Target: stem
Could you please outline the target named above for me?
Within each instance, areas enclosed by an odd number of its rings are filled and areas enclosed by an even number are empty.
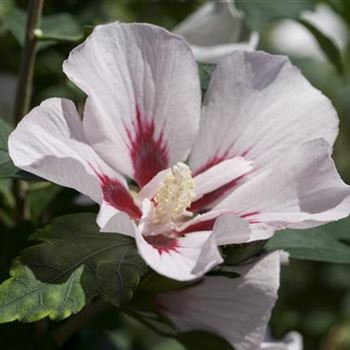
[[[22,51],[19,75],[16,94],[15,104],[14,121],[16,126],[24,116],[28,113],[30,106],[32,91],[33,74],[35,61],[36,46],[37,40],[34,34],[34,30],[38,27],[42,12],[44,0],[30,0],[28,7],[28,15],[24,47]],[[29,218],[29,210],[26,199],[27,184],[22,181],[15,179],[13,185],[13,193],[16,201],[18,214],[19,219],[23,220]]]
[[[107,303],[100,301],[95,301],[85,307],[82,311],[75,315],[70,318],[66,321],[59,327],[53,332],[53,337],[58,347],[61,348],[71,337],[73,335],[92,319],[95,316],[100,313],[109,309],[110,305]]]

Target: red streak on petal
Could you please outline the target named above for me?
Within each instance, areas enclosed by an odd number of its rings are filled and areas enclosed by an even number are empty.
[[[138,106],[136,106],[136,115],[135,120],[133,123],[134,129],[134,133],[126,127],[126,131],[130,141],[129,150],[133,165],[134,173],[134,178],[140,187],[142,187],[147,183],[160,171],[168,167],[168,150],[163,137],[163,131],[156,139],[155,134],[155,129],[154,120],[150,121],[143,117]]]
[[[157,250],[160,255],[164,253],[169,253],[173,251],[177,252],[177,248],[179,247],[178,240],[174,238],[171,238],[161,234],[160,234],[152,236],[148,235],[149,236],[144,236],[145,241],[149,243],[151,245]]]
[[[139,207],[135,203],[132,197],[125,187],[116,179],[111,178],[107,175],[103,174],[98,174],[104,199],[109,205],[128,214],[131,217],[137,220],[141,219],[142,213]]]
[[[199,231],[212,231],[215,223],[216,221],[220,216],[218,216],[218,217],[200,222],[191,225],[186,228],[182,231],[179,232],[180,235]],[[254,212],[250,212],[243,214],[236,214],[238,215],[243,219],[247,219],[250,224],[257,223],[259,223],[259,221],[249,219],[250,216],[254,216],[260,212],[256,211]]]
[[[259,214],[259,211],[253,211],[255,212],[250,212],[240,215],[241,218],[247,218],[247,217]]]
[[[227,150],[220,155],[220,156],[216,154],[211,158],[203,165],[197,170],[193,173],[193,176],[195,176],[207,170],[223,161],[233,157],[235,156],[230,156],[229,158],[229,153],[230,153],[233,146],[230,146]],[[243,151],[239,156],[244,158],[250,151],[250,149]]]
[[[227,156],[228,151],[221,156],[215,156],[212,158],[208,160],[208,162],[203,165],[197,170],[193,173],[193,176],[195,176],[202,173],[207,170],[225,160]]]
[[[223,196],[229,191],[231,190],[237,185],[238,181],[242,179],[245,175],[242,175],[237,178],[231,181],[215,190],[211,192],[206,194],[199,199],[193,202],[192,203],[189,209],[190,211],[195,212],[209,208],[212,204]]]
[[[233,189],[237,184],[247,173],[239,177],[234,179],[226,184],[209,193],[206,194],[202,197],[196,201],[192,203],[189,209],[190,211],[195,212],[206,209],[210,208],[212,204],[218,200],[225,195],[229,191]],[[196,171],[193,176],[195,176],[207,170],[225,160],[228,159],[228,155],[230,151],[230,147],[228,150],[224,152],[220,157],[216,155],[212,158],[205,164]],[[248,149],[240,154],[240,157],[242,157],[251,151]]]
[[[201,231],[210,231],[212,230],[214,225],[217,218],[213,218],[215,219],[211,219],[193,224],[189,226],[179,233],[183,234],[192,232]]]
[[[253,216],[259,214],[259,211],[253,211],[255,212],[250,212],[240,215],[240,217],[244,219],[248,218],[248,220],[250,224],[253,224],[260,223],[260,221],[251,219],[249,219],[250,216]]]

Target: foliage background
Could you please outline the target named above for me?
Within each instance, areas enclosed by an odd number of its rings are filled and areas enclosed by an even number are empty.
[[[271,332],[274,337],[281,338],[289,331],[296,330],[303,335],[306,349],[350,349],[350,265],[343,265],[291,260],[290,265],[283,268],[280,298],[274,310],[271,325]],[[55,35],[66,34],[73,39],[81,35],[84,26],[113,21],[137,21],[154,23],[170,29],[205,1],[91,0],[46,0],[44,10],[45,17],[65,13],[65,26],[54,26],[50,29]],[[45,183],[32,183],[29,192],[33,222],[20,227],[15,225],[14,208],[10,180],[0,180],[0,280],[7,278],[10,261],[25,244],[26,238],[33,230],[57,216],[74,212],[89,211],[97,208],[76,205],[76,192]],[[291,57],[313,84],[330,97],[338,112],[341,122],[341,128],[334,155],[339,171],[345,181],[350,184],[350,6],[348,0],[323,0],[337,12],[347,28],[347,46],[342,50],[343,72],[337,71],[329,61],[323,59]],[[68,342],[65,349],[136,350],[177,350],[184,349],[175,340],[164,339],[132,320],[108,309],[83,327],[81,331]],[[24,29],[23,13],[14,11],[15,4],[20,9],[25,10],[28,1],[0,0],[0,117],[11,123],[16,75],[18,71],[21,48],[19,42]],[[61,69],[62,62],[76,44],[67,42],[47,42],[43,44],[38,54],[34,78],[33,107],[44,99],[55,96],[66,97],[82,103],[85,97],[66,79]],[[273,45],[271,35],[277,23],[274,19],[288,17],[292,8],[311,8],[317,1],[298,0],[292,1],[263,0],[247,1],[242,0],[237,3],[246,10],[251,24],[262,31],[259,49],[281,54],[280,48]],[[0,325],[0,348],[7,349],[26,349],[43,348],[42,344],[35,343],[35,335],[43,324],[14,324]],[[349,232],[350,220],[345,220],[328,226],[324,229],[336,232]]]

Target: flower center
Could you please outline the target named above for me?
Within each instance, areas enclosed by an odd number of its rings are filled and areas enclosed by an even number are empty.
[[[159,224],[174,223],[184,216],[190,216],[193,214],[186,210],[190,205],[195,196],[195,192],[194,191],[195,185],[190,168],[186,164],[179,162],[170,169],[166,177],[157,190],[153,199],[154,205],[152,216],[152,222],[157,225]]]

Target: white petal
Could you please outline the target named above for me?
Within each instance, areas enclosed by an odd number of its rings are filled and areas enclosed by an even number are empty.
[[[262,52],[234,52],[222,60],[214,72],[204,102],[199,136],[196,141],[190,157],[190,166],[195,172],[216,160],[217,162],[237,156],[243,156],[248,160],[253,160],[257,168],[262,168],[270,166],[272,162],[276,161],[291,147],[303,142],[320,137],[325,138],[332,147],[338,131],[338,119],[336,113],[329,100],[317,90],[310,85],[297,68],[293,67],[286,57],[267,54]]]
[[[241,157],[236,157],[231,159],[223,161],[218,164],[211,167],[207,170],[199,173],[194,179],[195,181],[195,190],[196,196],[194,200],[197,200],[202,197],[206,194],[211,192],[224,185],[239,178],[247,173],[252,170],[252,162],[248,161]]]
[[[201,6],[191,15],[173,29],[173,32],[183,35],[190,44],[196,58],[199,61],[210,63],[217,63],[221,58],[235,50],[241,49],[252,50],[256,48],[258,41],[258,37],[257,33],[250,33],[247,35],[248,30],[244,26],[244,19],[241,13],[236,9],[231,1],[220,1],[216,2],[209,2]]]
[[[204,47],[193,45],[191,45],[191,48],[197,61],[205,63],[214,64],[218,63],[221,59],[234,51],[242,50],[246,51],[250,51],[255,50],[258,44],[259,40],[259,34],[254,32],[250,34],[249,40],[233,44],[219,45]]]
[[[232,210],[212,210],[206,213],[198,215],[182,224],[178,226],[177,231],[181,234],[191,234],[196,231],[213,231],[213,235],[215,236],[216,244],[220,245],[244,243],[244,242],[267,239],[271,237],[274,232],[274,228],[266,223],[257,222],[251,219],[250,215],[255,213],[242,214],[241,217]]]
[[[330,157],[328,143],[322,139],[317,139],[295,147],[287,153],[274,167],[263,172],[252,178],[237,189],[214,209],[219,210],[234,208],[241,215],[250,211],[249,219],[261,223],[265,223],[277,229],[289,227],[294,228],[303,228],[312,227],[349,216],[350,206],[350,187],[343,182],[338,174],[333,161]]]
[[[113,24],[97,26],[84,43],[72,51],[68,59],[64,64],[64,70],[68,77],[89,95],[83,124],[89,141],[103,158],[121,172],[135,179],[141,187],[161,170],[173,165],[177,161],[185,159],[188,154],[198,129],[200,104],[201,100],[197,67],[190,49],[182,38],[163,29],[149,24]]]
[[[178,291],[163,293],[157,296],[157,302],[161,305],[160,311],[170,318],[180,332],[199,330],[212,332],[221,336],[227,340],[238,350],[247,350],[258,349],[262,342],[266,326],[277,297],[277,292],[279,285],[279,273],[280,267],[279,252],[275,252],[260,259],[252,264],[239,267],[235,267],[234,271],[239,273],[241,277],[233,279],[224,277],[207,276],[203,282],[193,287]]]
[[[135,238],[137,229],[136,226],[126,213],[119,211],[105,203],[102,204],[97,219],[97,223],[101,228],[101,232],[113,232],[130,236]]]
[[[152,199],[160,185],[166,177],[169,172],[169,168],[161,171],[157,173],[157,175],[153,177],[151,181],[150,181],[144,186],[142,188],[138,194],[137,199],[138,202],[141,203],[147,198],[148,199]]]
[[[16,166],[60,185],[73,188],[100,203],[102,199],[102,190],[99,175],[105,175],[112,179],[124,189],[126,185],[125,181],[120,175],[106,164],[96,153],[88,143],[84,133],[80,119],[73,102],[63,99],[53,98],[45,101],[39,106],[33,109],[18,125],[9,138],[9,153]]]
[[[144,237],[139,231],[136,235],[136,243],[140,254],[149,266],[158,273],[167,277],[181,281],[186,281],[195,279],[200,277],[212,268],[223,261],[216,245],[214,237],[208,232],[195,232],[179,238],[168,238],[161,235]]]
[[[219,217],[215,222],[213,229],[215,236],[216,241],[218,245],[222,245],[240,243],[248,242],[251,237],[251,231],[250,226],[248,221],[240,218],[239,216],[230,214],[224,214]]]

